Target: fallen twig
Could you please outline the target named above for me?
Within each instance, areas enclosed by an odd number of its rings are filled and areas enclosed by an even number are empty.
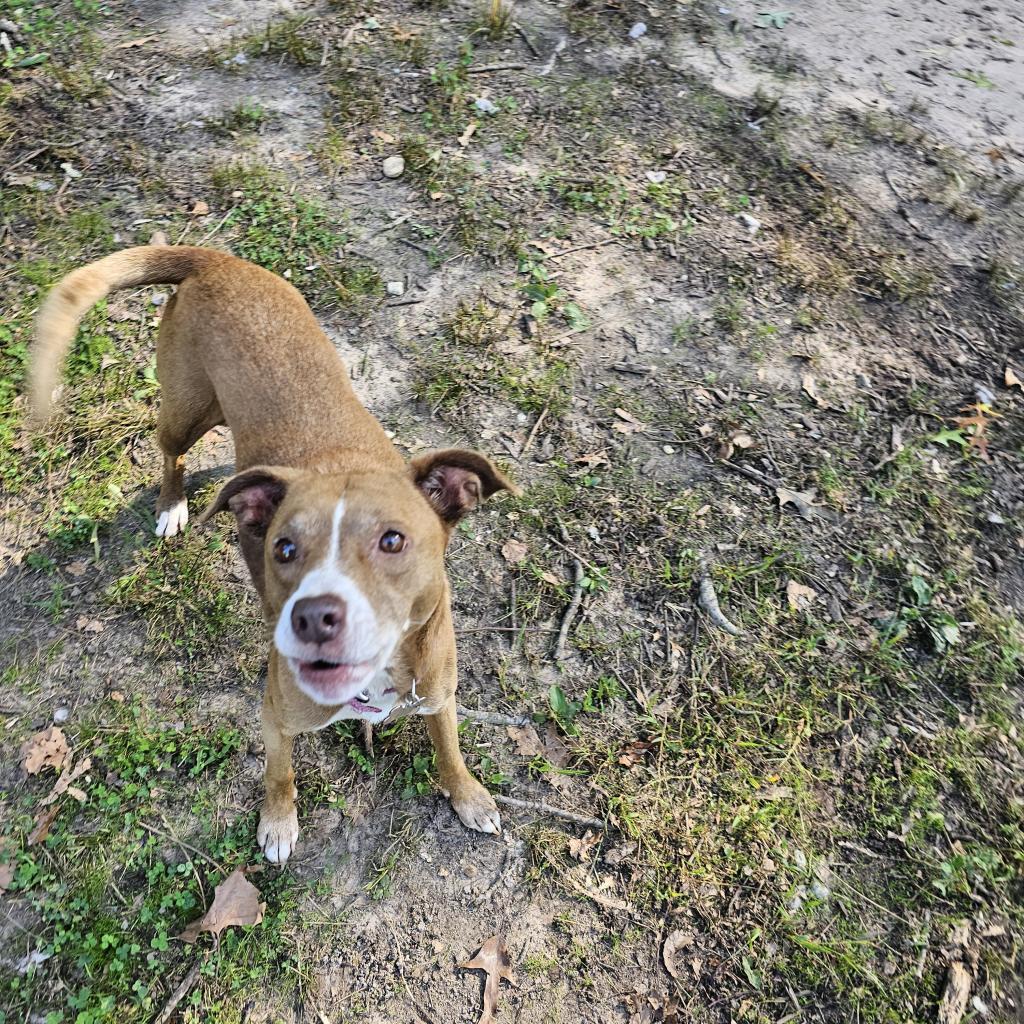
[[[197,959],[181,982],[171,995],[158,1015],[155,1019],[154,1024],[166,1024],[171,1018],[178,1005],[185,997],[198,980],[202,965],[202,960]]]
[[[499,63],[498,64],[475,66],[471,66],[466,69],[466,74],[480,74],[510,70],[524,70],[528,65],[521,62]]]
[[[169,832],[163,831],[143,821],[137,821],[140,826],[153,834],[170,841],[174,843],[184,850],[193,853],[207,862],[219,871],[224,871],[224,866],[196,847],[178,838]]]
[[[541,55],[525,31],[518,23],[514,25],[516,31],[523,40],[527,47],[535,58],[539,59]]]
[[[557,253],[550,255],[545,258],[547,262],[559,259],[567,255],[581,251],[590,250],[600,248],[610,244],[618,243],[620,239],[611,238],[595,242],[572,247]]]
[[[702,554],[699,561],[699,602],[713,624],[734,636],[742,635],[743,631],[729,620],[721,610],[711,577],[706,555]]]
[[[548,414],[549,408],[547,404],[539,414],[525,441],[519,454],[519,459],[523,458],[531,445],[538,431]]]
[[[499,713],[479,711],[458,706],[457,713],[459,717],[486,724],[500,726],[509,726],[521,728],[531,723],[530,717],[525,715],[512,716]]]
[[[568,45],[568,37],[562,36],[556,44],[548,60],[542,68],[538,70],[538,75],[543,76],[549,75],[553,69],[558,56]]]
[[[500,794],[493,794],[494,798],[497,803],[523,810],[530,810],[558,818],[591,828],[606,829],[606,823],[600,819],[590,818],[557,808],[540,801],[527,801],[518,799]]]
[[[572,597],[563,617],[554,649],[554,658],[556,662],[564,661],[566,654],[565,649],[571,624],[579,609],[583,594],[583,582],[585,577],[583,565],[579,559],[574,559],[573,574],[574,587]]]

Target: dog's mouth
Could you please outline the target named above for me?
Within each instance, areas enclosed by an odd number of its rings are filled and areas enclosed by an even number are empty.
[[[325,703],[333,703],[342,704],[364,696],[364,687],[373,671],[375,663],[370,661],[357,663],[336,662],[322,659],[311,661],[298,660],[294,663],[299,680],[314,698]]]

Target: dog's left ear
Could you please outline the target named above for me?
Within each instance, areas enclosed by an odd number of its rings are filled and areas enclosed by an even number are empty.
[[[235,514],[240,530],[263,537],[295,474],[293,470],[283,467],[269,467],[257,466],[237,474],[225,483],[210,506],[202,513],[198,521],[199,526],[205,525],[216,514],[229,509]]]
[[[414,482],[444,522],[452,525],[487,498],[502,489],[518,495],[519,489],[484,456],[476,452],[459,449],[447,449],[421,455],[410,461],[410,469]]]

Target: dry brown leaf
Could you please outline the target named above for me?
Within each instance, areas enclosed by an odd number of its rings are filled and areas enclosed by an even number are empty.
[[[797,611],[807,610],[817,599],[819,595],[817,591],[810,587],[799,583],[792,579],[787,582],[786,590],[787,598],[790,608]]]
[[[802,390],[807,394],[816,405],[821,405],[822,403],[818,393],[816,381],[812,374],[807,373],[802,376],[801,383]]]
[[[521,541],[514,539],[510,539],[502,546],[501,551],[503,557],[509,564],[518,565],[524,562],[527,558],[529,553],[529,549],[528,545]]]
[[[754,440],[752,436],[744,432],[736,432],[730,439],[731,443],[737,448],[745,450],[750,448],[754,445]]]
[[[196,200],[191,211],[191,215],[197,217],[209,215],[210,209],[208,203],[202,200]]]
[[[105,627],[103,622],[95,618],[91,619],[86,616],[80,616],[76,622],[76,628],[91,633],[99,633],[104,631]]]
[[[114,48],[120,50],[140,47],[159,38],[156,34],[133,39],[116,45]]]
[[[518,754],[525,757],[544,756],[545,752],[542,742],[535,728],[531,724],[521,727],[509,726],[506,730],[509,737],[514,743]]]
[[[676,979],[680,978],[680,966],[678,957],[679,951],[693,945],[694,938],[692,933],[684,930],[675,930],[668,935],[663,945],[662,954],[665,967],[669,974]]]
[[[477,122],[470,122],[458,140],[459,145],[463,147],[467,146],[477,128]]]
[[[1006,387],[1017,387],[1024,392],[1024,384],[1011,366],[1007,365],[1004,370],[1004,383]]]
[[[588,829],[582,838],[578,838],[574,837],[569,839],[569,851],[571,856],[575,859],[581,861],[589,860],[592,851],[601,841],[601,836]]]
[[[551,585],[556,587],[560,587],[566,582],[549,571],[544,570],[540,574],[540,578]]]
[[[88,569],[88,564],[84,561],[73,561],[66,566],[67,570],[73,577],[81,577]]]
[[[203,917],[189,924],[178,937],[188,943],[194,942],[203,931],[212,933],[216,944],[222,931],[227,927],[256,925],[262,921],[265,904],[260,903],[258,890],[246,877],[243,869],[235,869],[224,882],[215,887],[213,904]]]
[[[554,722],[549,722],[546,729],[544,739],[544,754],[549,763],[555,767],[560,768],[564,767],[568,762],[572,752],[562,739]]]
[[[28,774],[37,774],[48,766],[60,771],[69,758],[70,752],[66,739],[62,731],[57,726],[53,726],[35,734],[23,743],[20,751],[22,758],[22,766]]]
[[[507,980],[512,985],[516,984],[509,955],[503,939],[498,936],[493,936],[484,942],[476,956],[471,960],[459,964],[460,968],[486,971],[486,979],[483,994],[483,1005],[478,1024],[491,1024],[495,1019],[495,1010],[498,998],[501,979]]]
[[[582,464],[592,468],[598,466],[611,466],[606,452],[603,450],[599,452],[585,454],[575,459],[576,463]]]
[[[91,758],[87,757],[72,768],[70,761],[65,767],[51,792],[42,802],[43,807],[53,803],[66,791],[80,801],[84,803],[85,795],[81,790],[69,785],[91,769]]]
[[[642,433],[648,429],[646,424],[636,418],[626,410],[621,408],[617,408],[613,411],[620,421],[612,423],[612,429],[617,432],[628,435],[635,433]]]
[[[937,1018],[938,1024],[959,1024],[966,1011],[971,990],[972,977],[962,962],[957,961],[950,964],[946,981],[946,985],[939,1008]]]
[[[808,520],[813,520],[815,515],[813,500],[814,495],[813,491],[803,492],[796,491],[783,487],[777,487],[775,492],[781,508],[792,503],[801,516]]]
[[[40,812],[36,819],[33,829],[29,834],[26,840],[27,845],[34,845],[43,842],[49,834],[50,828],[57,815],[59,808],[55,806]]]

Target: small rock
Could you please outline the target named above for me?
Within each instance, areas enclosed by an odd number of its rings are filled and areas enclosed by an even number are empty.
[[[976,400],[981,404],[990,405],[995,402],[995,395],[990,389],[983,385],[978,384],[975,389]]]
[[[739,220],[746,226],[752,238],[756,235],[762,227],[762,223],[756,217],[744,212],[737,214]]]
[[[803,871],[807,869],[808,863],[806,855],[802,849],[795,848],[792,855],[794,864],[798,870]]]
[[[662,447],[663,452],[670,455],[675,453],[676,449],[672,446],[667,444]]]
[[[816,880],[811,887],[811,894],[817,899],[823,901],[829,898],[831,891],[824,883]]]
[[[168,298],[168,293],[157,292],[150,295],[150,300],[153,305],[159,307],[166,303]]]
[[[490,100],[483,97],[475,99],[474,106],[478,111],[489,114],[495,114],[499,112],[499,108]]]
[[[223,62],[227,65],[232,63],[239,66],[243,66],[248,64],[248,58],[245,53],[239,52],[227,61]]]
[[[389,296],[400,296],[404,294],[405,290],[405,284],[401,281],[390,281],[386,283],[386,291]]]
[[[48,192],[53,190],[56,186],[52,181],[44,180],[39,180],[34,182],[33,188],[40,192]]]
[[[382,165],[382,169],[385,176],[389,178],[398,178],[404,173],[405,163],[403,156],[395,155],[385,159]]]
[[[647,171],[646,176],[647,180],[654,184],[660,184],[665,182],[667,178],[667,173],[663,171]]]
[[[58,707],[53,714],[53,722],[58,725],[66,722],[69,717],[70,713],[69,709],[65,707]]]
[[[638,39],[647,33],[647,25],[642,22],[636,22],[630,29],[628,34],[630,39]]]

